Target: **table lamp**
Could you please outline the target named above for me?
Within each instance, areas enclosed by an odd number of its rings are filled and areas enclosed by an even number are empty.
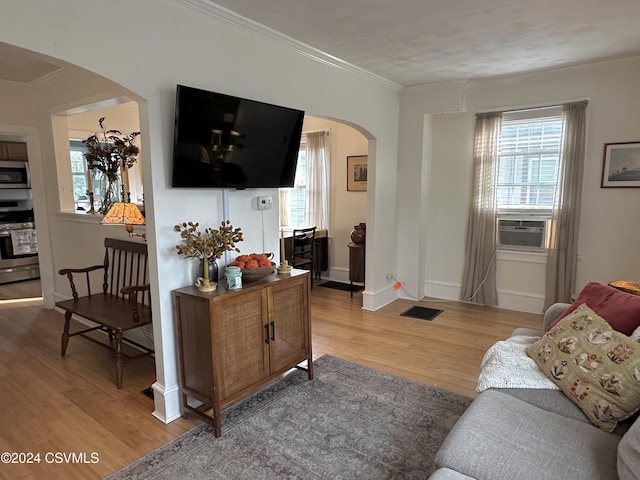
[[[133,225],[145,225],[146,223],[144,218],[137,205],[131,203],[119,202],[115,202],[101,221],[101,224],[118,225],[125,225],[125,228],[129,235],[129,237],[141,236],[144,241],[146,241],[146,233],[133,233]]]

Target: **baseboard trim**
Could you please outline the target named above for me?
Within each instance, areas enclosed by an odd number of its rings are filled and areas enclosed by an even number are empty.
[[[398,294],[396,290],[389,286],[374,292],[365,289],[363,293],[363,310],[375,311],[393,302],[398,298]]]
[[[339,282],[344,283],[350,283],[349,278],[349,272],[347,268],[341,268],[331,267],[329,271],[329,275],[328,276],[330,280]]]
[[[514,310],[522,312],[542,314],[544,309],[544,296],[521,292],[502,290],[498,290],[498,307],[503,309]]]
[[[178,385],[176,384],[166,387],[156,381],[151,385],[154,392],[154,399],[155,409],[151,414],[166,424],[176,420],[182,416],[182,412],[180,398],[180,393]]]
[[[458,301],[460,298],[461,285],[444,282],[426,281],[424,290],[425,296],[442,299]]]
[[[498,289],[498,308],[518,311],[530,313],[542,313],[544,306],[544,296],[530,293]],[[456,301],[460,301],[461,286],[452,283],[428,281],[425,284],[425,295],[429,297]]]

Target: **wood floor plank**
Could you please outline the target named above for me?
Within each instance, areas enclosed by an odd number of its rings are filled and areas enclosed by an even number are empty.
[[[21,282],[0,287],[0,452],[98,453],[99,462],[78,464],[63,463],[19,465],[0,464],[0,479],[83,479],[102,478],[148,453],[200,423],[195,417],[178,419],[167,426],[151,415],[154,402],[140,392],[156,380],[153,359],[143,359],[125,366],[124,389],[115,388],[112,352],[80,338],[71,338],[66,357],[60,357],[60,336],[64,322],[62,314],[42,308],[42,300],[10,301],[22,295],[34,296],[40,289],[39,282]],[[475,397],[475,386],[482,356],[491,344],[507,337],[515,327],[538,328],[542,316],[439,300],[416,302],[399,300],[375,312],[362,311],[362,295],[324,288],[314,288],[311,298],[313,349],[315,358],[328,354],[471,397]],[[399,316],[413,305],[442,309],[443,313],[430,322]]]

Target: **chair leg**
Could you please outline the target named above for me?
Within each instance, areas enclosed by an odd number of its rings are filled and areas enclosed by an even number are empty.
[[[61,339],[61,356],[65,356],[66,351],[70,335],[69,333],[71,316],[72,316],[71,311],[65,311],[65,321],[64,330]]]
[[[122,338],[123,334],[119,331],[115,333],[116,347],[116,380],[117,388],[120,389],[123,387],[123,366],[122,343]]]

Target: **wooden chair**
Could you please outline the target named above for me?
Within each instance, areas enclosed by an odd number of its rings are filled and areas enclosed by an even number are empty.
[[[124,240],[105,238],[105,252],[103,264],[82,268],[73,268],[61,269],[58,274],[68,276],[73,298],[57,302],[56,306],[65,311],[65,323],[61,341],[61,355],[65,356],[70,337],[79,335],[114,350],[116,354],[116,386],[122,389],[124,360],[131,360],[144,356],[154,354],[153,350],[123,336],[127,331],[151,324],[152,320],[149,296],[150,288],[147,278],[147,244]],[[70,319],[75,315],[88,320],[98,325],[70,333]],[[90,272],[103,269],[102,292],[93,293],[90,278]],[[74,274],[85,274],[87,295],[79,296],[74,280]],[[95,330],[103,331],[108,334],[109,344],[84,335]],[[125,355],[122,350],[123,342],[137,347],[142,353],[133,356]]]
[[[314,247],[315,243],[315,236],[316,226],[312,227],[293,230],[293,251],[291,263],[291,267],[298,268],[309,269],[311,273],[310,285],[313,290],[313,284],[315,257]]]

